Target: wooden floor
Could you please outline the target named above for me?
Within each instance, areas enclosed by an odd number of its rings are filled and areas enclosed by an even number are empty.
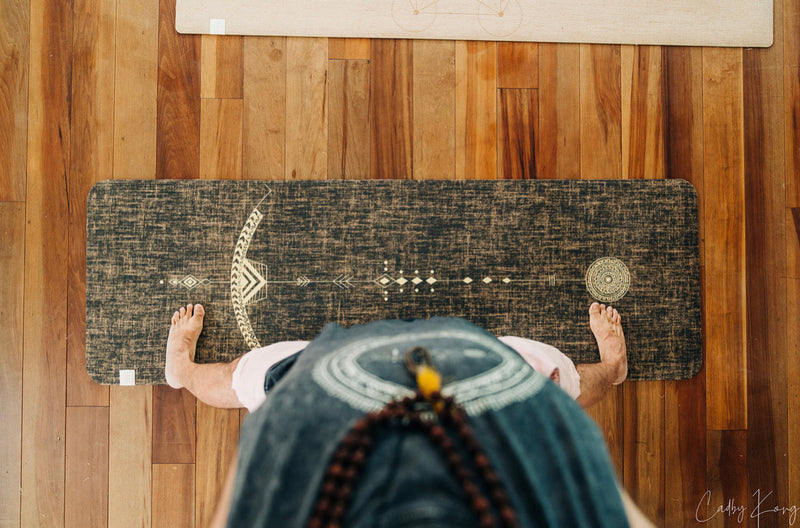
[[[705,369],[690,381],[625,383],[594,410],[623,483],[659,526],[698,526],[720,506],[746,507],[741,517],[718,512],[709,525],[789,526],[791,509],[800,506],[800,202],[800,1],[775,0],[775,45],[769,49],[718,49],[432,41],[403,41],[179,36],[173,30],[174,0],[4,0],[0,5],[0,276],[0,526],[204,526],[208,522],[238,434],[241,414],[207,408],[185,393],[161,387],[105,388],[88,381],[83,367],[85,323],[85,200],[92,183],[106,178],[685,178],[697,187],[701,211],[705,345]]]

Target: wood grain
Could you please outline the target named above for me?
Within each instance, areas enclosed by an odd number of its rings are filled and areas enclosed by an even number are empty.
[[[796,2],[786,1],[782,3],[784,8],[783,19],[783,43],[784,61],[783,66],[784,88],[785,146],[787,207],[800,207],[800,5]]]
[[[370,178],[386,178],[409,179],[413,178],[413,115],[411,102],[413,89],[413,61],[412,42],[407,40],[389,40],[373,39],[371,43],[371,84],[372,88],[370,122]]]
[[[496,110],[497,68],[497,54],[496,43],[475,41],[468,42],[458,41],[456,47],[456,179],[493,179],[497,177],[497,114]]]
[[[196,399],[186,389],[176,390],[166,385],[153,386],[153,409],[152,413],[153,419],[152,464],[193,464],[195,460]]]
[[[21,203],[0,203],[0,236],[4,242],[0,247],[0,276],[5,277],[0,286],[0,319],[3,323],[0,327],[0,398],[3,404],[0,408],[0,474],[0,526],[20,526],[21,456],[22,400],[23,382],[23,321],[25,234],[25,205]]]
[[[0,166],[4,168],[0,173],[0,201],[25,201],[26,162],[27,154],[28,87],[29,37],[29,1],[13,0],[0,3],[0,57],[3,57],[3,67],[0,73],[0,93],[4,94],[0,107]]]
[[[109,411],[108,407],[67,407],[66,416],[66,435],[65,502],[64,527],[106,527],[108,518]]]
[[[709,429],[745,429],[747,425],[746,385],[747,381],[745,332],[746,318],[745,277],[745,203],[743,106],[742,81],[742,51],[735,49],[703,49],[703,109],[705,210],[706,266],[705,298],[706,354],[708,371],[715,373],[707,379],[707,416]]]
[[[286,38],[251,38],[245,37],[243,46],[244,52],[243,121],[243,178],[248,179],[261,179],[272,180],[283,179],[285,174],[286,110]]]
[[[538,91],[539,109],[539,146],[537,166],[537,178],[577,179],[581,177],[580,94],[580,46],[576,44],[539,44],[539,71],[540,87]]]
[[[580,95],[581,179],[619,179],[622,175],[621,150],[621,114],[620,47],[609,45],[580,45]]]
[[[767,50],[743,50],[744,131],[745,193],[746,295],[747,407],[761,411],[749,414],[747,448],[749,490],[773,490],[772,500],[778,504],[789,504],[787,453],[789,440],[786,421],[776,418],[788,414],[788,362],[787,324],[786,243],[784,121],[783,84],[782,80],[783,50],[782,6],[780,2],[775,5],[775,45]],[[770,521],[775,526],[782,524],[777,516]]]
[[[498,77],[497,88],[512,88],[535,89],[539,87],[539,44],[528,42],[497,42]]]
[[[192,35],[181,35],[174,32],[175,9],[175,0],[160,0],[158,43],[159,61],[157,103],[157,136],[156,173],[158,178],[199,178],[200,71],[200,37]]]
[[[193,464],[153,464],[152,528],[173,528],[177,526],[186,527],[195,526],[194,508],[195,486],[195,468]]]
[[[413,171],[415,179],[453,179],[455,175],[456,135],[455,108],[455,43],[448,41],[416,40],[413,44]]]
[[[159,7],[157,3],[147,0],[132,0],[124,2],[117,2],[114,92],[114,130],[113,153],[114,159],[113,178],[152,179],[156,174],[156,140],[158,72],[158,27]]]
[[[153,418],[152,410],[153,396],[153,386],[120,387],[110,387],[110,402],[109,411],[108,524],[109,528],[132,528],[149,527],[151,523],[152,472]]]
[[[371,55],[371,46],[370,39],[364,38],[329,38],[329,50],[328,55],[329,59],[354,60],[369,60]]]
[[[200,142],[200,179],[241,179],[242,173],[242,146],[243,104],[241,99],[203,99],[201,103]]]
[[[328,118],[327,175],[328,179],[363,179],[369,177],[370,165],[370,122],[369,117],[370,103],[370,65],[368,61],[358,60],[329,60],[328,72]]]
[[[537,146],[539,134],[538,91],[531,89],[499,89],[498,94],[498,166],[500,178],[509,179],[532,179],[537,178]]]
[[[77,22],[74,28],[71,112],[71,137],[70,176],[68,180],[69,238],[67,349],[67,405],[108,405],[108,388],[93,382],[86,372],[85,360],[86,222],[86,198],[93,184],[109,177],[113,170],[113,149],[107,147],[114,143],[114,93],[106,88],[114,85],[115,53],[115,0],[76,0],[72,9]]]
[[[21,526],[62,525],[64,512],[64,450],[66,397],[67,245],[68,208],[65,188],[68,176],[70,147],[70,88],[72,52],[72,6],[70,2],[49,2],[34,0],[30,3],[31,36],[29,86],[28,158],[27,162],[26,199],[23,393]]]
[[[796,361],[796,351],[787,367],[788,389],[787,416],[787,437],[795,440],[800,434],[800,362]],[[795,441],[789,441],[787,452],[788,493],[790,504],[798,504],[800,500],[800,445]],[[800,321],[800,274],[787,280],[787,321]],[[787,328],[787,343],[789,352],[800,350],[800,325],[790,324]],[[777,421],[782,418],[775,416]]]
[[[241,99],[243,95],[243,36],[202,35],[201,40],[201,77],[200,94],[201,98],[226,98]]]
[[[689,380],[665,382],[665,526],[691,526],[696,523],[696,511],[699,499],[706,491],[706,414],[705,393],[706,368],[704,366],[697,375]],[[665,138],[667,177],[684,179],[690,182],[697,191],[700,253],[701,299],[703,295],[705,241],[704,232],[704,205],[702,101],[702,50],[698,48],[668,48],[662,67],[666,67],[666,121]]]
[[[707,434],[707,489],[697,501],[695,522],[700,521],[711,528],[740,526],[747,522],[748,516],[753,512],[749,508],[754,506],[747,485],[747,430],[709,430]],[[723,508],[730,503],[731,507],[727,512],[717,512],[717,508]],[[744,511],[742,507],[749,507]]]
[[[287,76],[286,81],[286,113],[295,117],[286,121],[286,157],[285,178],[290,179],[325,179],[327,171],[327,143],[328,121],[327,94],[327,39],[323,38],[308,39],[296,38],[287,38],[286,53]]]
[[[195,518],[197,526],[209,526],[216,510],[220,495],[237,448],[239,437],[239,411],[235,409],[217,409],[199,402],[197,406],[197,461],[195,465],[196,494],[195,503]]]

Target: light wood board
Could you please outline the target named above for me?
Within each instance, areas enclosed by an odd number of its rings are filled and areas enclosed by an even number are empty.
[[[176,28],[178,32],[247,35],[398,38],[642,44],[769,47],[773,40],[773,0],[611,0],[338,0],[177,0]]]

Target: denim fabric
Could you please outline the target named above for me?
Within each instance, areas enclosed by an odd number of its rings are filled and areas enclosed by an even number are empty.
[[[417,345],[426,347],[443,376],[445,386],[468,411],[470,425],[505,486],[522,526],[620,527],[627,524],[614,473],[599,430],[578,405],[557,386],[532,370],[519,356],[488,333],[461,319],[438,318],[422,321],[383,321],[346,329],[329,324],[303,352],[274,367],[267,376],[269,389],[266,402],[246,420],[241,433],[239,465],[228,526],[302,527],[308,522],[325,471],[338,443],[357,420],[369,410],[381,407],[387,398],[412,393],[415,386],[405,367],[404,352]],[[433,444],[422,434],[399,429],[380,432],[357,483],[344,525],[352,527],[477,527],[460,486]]]

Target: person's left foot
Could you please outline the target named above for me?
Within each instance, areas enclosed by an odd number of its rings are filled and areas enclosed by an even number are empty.
[[[173,314],[166,348],[165,377],[168,384],[173,388],[178,389],[183,387],[182,374],[187,366],[194,362],[197,341],[203,327],[204,308],[201,304],[193,305],[189,304]]]

